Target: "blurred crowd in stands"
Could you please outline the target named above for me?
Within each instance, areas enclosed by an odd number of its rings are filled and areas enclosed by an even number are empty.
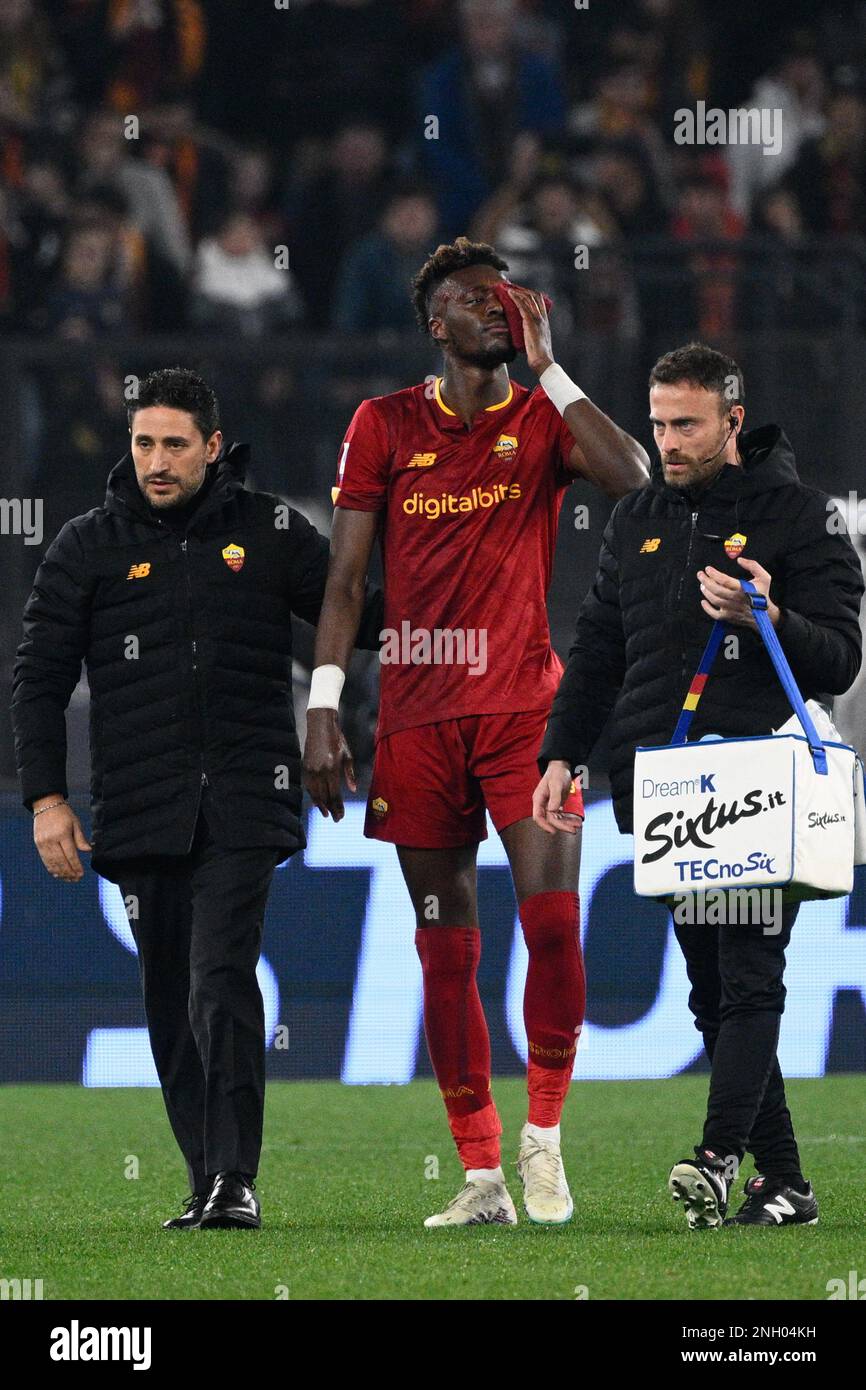
[[[809,475],[845,494],[862,438],[860,340],[866,330],[866,0],[757,0],[725,6],[714,0],[201,0],[0,0],[0,472],[6,485],[44,498],[46,537],[103,496],[107,468],[128,448],[123,395],[130,376],[177,359],[202,371],[217,389],[226,433],[252,444],[251,484],[289,495],[323,529],[339,440],[359,398],[398,388],[436,368],[436,352],[415,330],[407,282],[436,243],[462,233],[496,243],[515,278],[551,294],[557,345],[588,391],[633,432],[645,430],[645,369],[656,354],[695,334],[744,357],[753,408],[785,417]],[[702,102],[724,111],[747,106],[782,115],[781,145],[770,155],[757,144],[679,144],[676,113]],[[550,597],[555,641],[567,645],[577,587],[590,583],[596,550],[573,547]],[[41,548],[0,550],[0,583],[24,598]],[[0,671],[8,668],[19,633],[0,616]],[[369,744],[372,712],[351,737],[361,767]]]
[[[436,0],[75,0],[0,0],[0,332],[100,340],[122,333],[187,331],[255,339],[295,330],[388,333],[412,328],[407,280],[436,242],[464,233],[497,243],[514,276],[552,295],[561,331],[593,329],[623,334],[688,331],[716,340],[740,328],[863,328],[866,310],[866,3],[765,0],[729,7],[701,0]],[[675,141],[676,112],[700,102],[722,109],[747,106],[782,112],[782,145],[771,155],[755,144],[687,145]],[[587,248],[590,274],[576,265],[577,247]]]

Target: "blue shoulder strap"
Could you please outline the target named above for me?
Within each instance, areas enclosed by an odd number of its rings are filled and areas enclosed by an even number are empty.
[[[740,582],[748,597],[759,632],[790,703],[800,722],[808,742],[816,773],[827,774],[827,757],[824,745],[809,714],[768,615],[766,597],[758,592],[751,580],[743,578]],[[711,668],[724,635],[724,624],[722,620],[716,620],[687,695],[671,741],[674,745],[684,743]]]

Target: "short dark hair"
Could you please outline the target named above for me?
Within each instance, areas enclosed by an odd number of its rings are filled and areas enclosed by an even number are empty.
[[[453,243],[440,244],[412,279],[412,296],[418,325],[427,332],[431,297],[441,282],[456,271],[479,265],[488,265],[501,271],[508,271],[508,264],[489,244],[471,241],[466,236],[458,236]]]
[[[744,381],[741,369],[733,358],[702,343],[694,341],[661,356],[650,371],[649,386],[675,384],[683,381],[719,394],[722,406],[733,404],[745,405]],[[735,383],[733,395],[731,383]]]
[[[190,369],[179,367],[159,369],[148,374],[140,384],[137,398],[129,403],[127,413],[130,430],[136,412],[141,409],[154,406],[163,406],[188,412],[193,418],[197,428],[206,441],[219,427],[219,408],[215,394],[202,378]]]

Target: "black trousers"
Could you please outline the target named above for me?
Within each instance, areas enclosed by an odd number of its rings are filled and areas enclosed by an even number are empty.
[[[740,1162],[747,1150],[753,1154],[758,1171],[770,1177],[801,1177],[800,1160],[776,1052],[786,992],[783,980],[785,953],[799,906],[795,905],[782,912],[780,932],[766,935],[760,925],[673,925],[686,961],[691,988],[689,1004],[712,1065],[708,1105],[701,1145],[724,1158],[734,1155]]]
[[[143,859],[122,867],[117,876],[137,946],[149,1037],[171,1127],[185,1159],[192,1191],[204,1191],[217,1171],[238,1171],[255,1176],[261,1149],[265,1082],[265,1037],[263,1003],[255,972],[260,952],[266,902],[275,867],[286,855],[272,847],[229,849],[215,840],[206,797],[202,804],[190,853],[186,856]]]

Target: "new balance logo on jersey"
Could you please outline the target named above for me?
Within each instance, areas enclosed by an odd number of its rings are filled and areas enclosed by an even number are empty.
[[[640,553],[649,553],[657,551],[661,542],[661,537],[654,537],[645,539],[640,549]]]
[[[408,468],[413,468],[430,467],[435,463],[437,455],[435,452],[416,452],[411,457],[407,465]]]
[[[150,561],[137,564],[133,564],[126,576],[127,580],[140,579],[146,577],[150,574],[151,566]]]

